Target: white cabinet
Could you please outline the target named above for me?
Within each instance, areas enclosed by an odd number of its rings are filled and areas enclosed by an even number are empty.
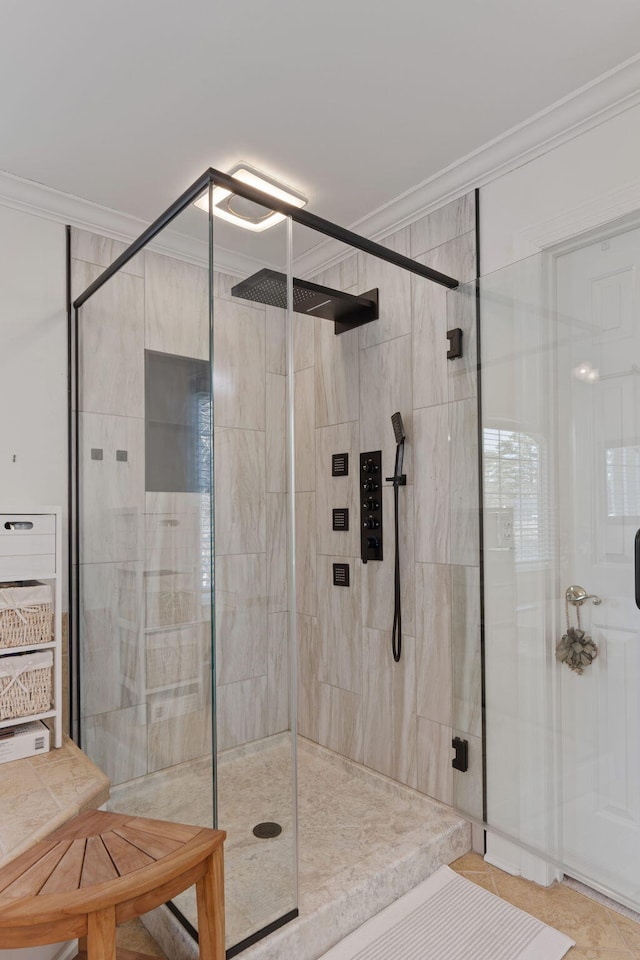
[[[5,589],[3,594],[18,598],[31,580],[49,585],[53,609],[52,631],[50,636],[40,635],[35,642],[10,646],[0,646],[0,660],[19,655],[50,651],[52,655],[51,701],[49,708],[33,714],[0,720],[0,729],[37,719],[50,721],[53,727],[53,741],[55,748],[62,745],[62,572],[61,552],[62,532],[61,508],[57,507],[46,507],[31,509],[19,509],[0,507],[0,583],[16,583],[18,590]],[[21,617],[19,600],[16,604],[16,615]],[[11,661],[5,660],[5,666]]]

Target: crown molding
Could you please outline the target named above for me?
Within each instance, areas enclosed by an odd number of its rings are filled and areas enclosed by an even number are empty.
[[[614,68],[432,176],[351,225],[349,229],[373,240],[380,240],[477,187],[481,187],[618,115],[640,104],[640,54]],[[0,204],[27,213],[101,234],[114,239],[130,243],[149,225],[140,219],[0,170]],[[204,266],[208,263],[207,243],[167,228],[150,247],[160,252]],[[294,260],[295,272],[303,277],[313,275],[345,259],[344,245],[326,239]],[[240,278],[254,272],[265,264],[227,249],[216,247],[216,268]]]
[[[97,232],[106,237],[128,243],[135,239],[148,227],[148,223],[141,219],[0,170],[0,205],[56,222],[92,232]],[[149,245],[149,249],[202,266],[207,266],[209,261],[208,246],[207,242],[167,228]],[[233,276],[244,277],[264,266],[263,262],[216,245],[216,269]]]
[[[373,240],[380,240],[461,196],[498,178],[640,104],[640,55],[636,55],[502,134],[351,225],[349,229]],[[295,271],[302,276],[311,276],[340,262],[345,256],[344,247],[331,240],[325,240],[295,260]]]

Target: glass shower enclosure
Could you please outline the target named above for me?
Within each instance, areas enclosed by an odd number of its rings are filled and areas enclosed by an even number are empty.
[[[287,419],[292,322],[286,306],[275,308],[239,300],[232,292],[239,279],[219,271],[214,260],[214,219],[192,205],[201,196],[207,208],[212,183],[206,175],[131,247],[78,230],[71,233],[72,322],[74,527],[72,593],[75,738],[111,781],[110,809],[151,818],[218,827],[227,831],[225,849],[227,946],[231,955],[296,914],[295,697],[291,684],[295,620],[288,606],[293,576],[290,431]],[[280,262],[265,264],[290,278],[290,224],[278,225]],[[187,890],[172,906],[188,929],[196,925],[195,892]],[[166,252],[181,236],[189,252],[180,260]]]

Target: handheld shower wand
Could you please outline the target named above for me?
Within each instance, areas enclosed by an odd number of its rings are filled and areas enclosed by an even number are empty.
[[[394,593],[394,616],[392,634],[392,649],[394,661],[398,662],[401,656],[402,634],[400,565],[399,550],[399,487],[406,484],[406,475],[402,474],[405,435],[401,413],[396,411],[391,418],[397,446],[395,463],[394,476],[386,478],[388,482],[392,482],[394,489],[395,546]]]

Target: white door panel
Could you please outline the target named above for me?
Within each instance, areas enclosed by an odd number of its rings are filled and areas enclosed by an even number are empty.
[[[640,904],[640,613],[635,604],[634,571],[634,536],[640,525],[640,324],[638,281],[640,273],[640,230],[635,229],[557,258],[557,299],[562,328],[557,358],[558,440],[564,466],[558,481],[558,500],[562,514],[560,552],[560,604],[564,605],[564,588],[575,583],[603,600],[598,607],[587,601],[580,608],[581,621],[598,645],[599,655],[581,676],[558,664],[562,718],[561,777],[563,859],[567,868]],[[576,624],[576,608],[569,607],[572,623]]]

